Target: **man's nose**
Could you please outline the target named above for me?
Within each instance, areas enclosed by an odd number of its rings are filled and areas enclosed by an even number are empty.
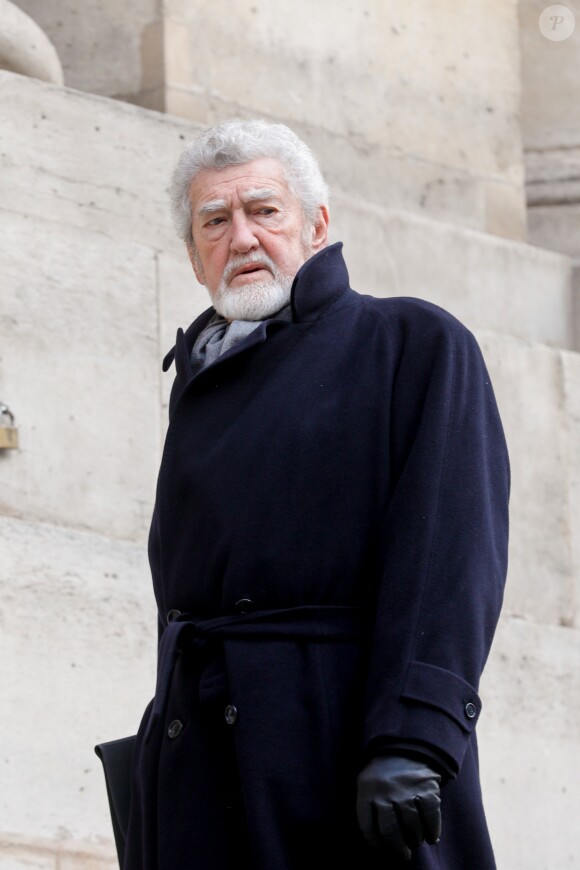
[[[259,247],[259,241],[255,234],[254,228],[251,221],[245,213],[240,211],[233,214],[232,219],[232,232],[230,244],[230,248],[233,253],[243,254]]]

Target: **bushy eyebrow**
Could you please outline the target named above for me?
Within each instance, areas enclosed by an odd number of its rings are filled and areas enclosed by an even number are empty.
[[[256,201],[274,199],[279,200],[280,196],[279,192],[271,188],[258,188],[254,189],[251,189],[247,191],[240,197],[243,203],[250,203]]]
[[[201,217],[211,214],[217,211],[221,211],[227,207],[227,203],[223,200],[214,200],[206,203],[199,208],[197,213]]]
[[[279,201],[280,197],[279,192],[272,188],[257,188],[246,191],[240,198],[245,205],[257,201],[270,200],[274,199]],[[201,206],[197,212],[198,216],[202,218],[208,215],[227,209],[228,205],[226,201],[222,199],[217,199],[208,202]]]

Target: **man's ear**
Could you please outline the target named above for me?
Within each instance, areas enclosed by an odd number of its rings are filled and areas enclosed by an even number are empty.
[[[320,205],[317,218],[312,225],[312,239],[311,243],[313,252],[320,250],[326,245],[328,238],[329,212],[327,205]]]
[[[189,258],[196,277],[200,284],[205,285],[205,276],[202,265],[193,245],[192,241],[186,241],[186,246]]]

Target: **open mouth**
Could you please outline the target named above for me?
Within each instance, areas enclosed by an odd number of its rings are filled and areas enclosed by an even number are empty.
[[[250,275],[259,272],[267,270],[267,268],[265,265],[257,263],[252,263],[246,265],[235,271],[230,281],[241,276]]]

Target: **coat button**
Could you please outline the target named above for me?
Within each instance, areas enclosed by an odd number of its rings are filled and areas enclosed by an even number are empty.
[[[180,615],[181,617],[181,611],[177,610],[178,609],[172,609],[168,611],[167,616],[167,621],[168,623],[173,621],[179,617]]]
[[[237,708],[234,705],[228,704],[225,709],[224,715],[226,723],[229,725],[233,725],[236,721],[238,714]]]
[[[238,613],[243,614],[247,613],[252,609],[253,603],[251,599],[247,598],[240,598],[235,604],[235,608]]]
[[[469,701],[465,706],[464,711],[467,718],[471,719],[475,718],[477,714],[477,710],[474,704]]]
[[[169,738],[174,739],[179,736],[183,729],[183,723],[179,720],[176,719],[171,722],[168,728],[168,734]]]

